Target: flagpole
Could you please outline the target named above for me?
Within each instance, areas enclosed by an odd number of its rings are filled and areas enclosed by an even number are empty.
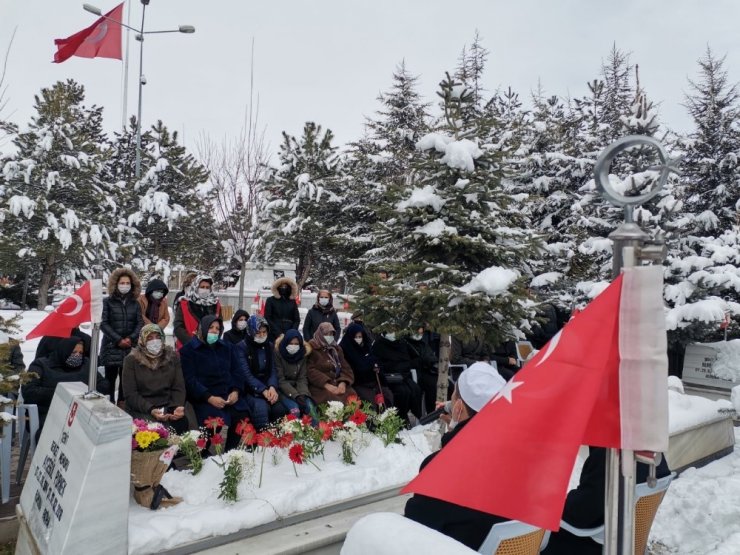
[[[124,73],[123,98],[122,101],[122,132],[125,132],[126,128],[127,116],[128,92],[129,63],[130,45],[130,29],[126,28],[126,45],[125,50]],[[126,0],[127,22],[127,27],[130,27],[131,19],[131,8],[130,1]]]
[[[145,13],[149,0],[142,0],[142,15],[140,31],[136,38],[140,43],[139,76],[138,97],[138,110],[136,130],[136,148],[135,171],[135,177],[138,179],[141,175],[141,129],[142,107],[142,96],[145,79],[143,75],[143,57],[144,35],[144,31]]]
[[[89,360],[90,364],[88,382],[88,388],[87,395],[97,394],[97,384],[98,350],[100,330],[100,323],[94,323],[92,327],[91,342],[91,348]]]

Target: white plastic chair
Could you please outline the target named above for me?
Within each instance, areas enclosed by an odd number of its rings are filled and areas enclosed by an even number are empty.
[[[537,555],[546,543],[545,530],[516,520],[494,524],[478,551],[481,554],[492,555],[497,553],[500,549],[502,554]]]
[[[651,488],[645,483],[636,484],[635,493],[635,509],[634,513],[635,523],[635,554],[645,554],[650,529],[658,508],[671,482],[676,474],[672,473],[658,480],[655,487]],[[576,536],[583,537],[589,537],[594,541],[602,545],[604,544],[604,525],[593,528],[576,528],[561,519],[560,527]]]
[[[0,486],[1,492],[0,496],[3,504],[9,502],[10,492],[10,479],[11,457],[13,418],[2,421],[2,436],[0,439]],[[3,412],[12,417],[13,415],[13,408],[12,404],[7,404],[2,407]]]
[[[39,429],[39,417],[38,406],[35,404],[29,404],[21,403],[16,408],[18,434],[19,456],[18,465],[16,473],[16,484],[20,484],[26,460],[29,454],[32,456],[36,448],[36,436]],[[29,424],[27,431],[26,422]]]

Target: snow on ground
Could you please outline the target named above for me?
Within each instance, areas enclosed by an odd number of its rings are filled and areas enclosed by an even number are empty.
[[[325,459],[315,459],[320,471],[308,463],[297,465],[298,478],[284,451],[274,466],[269,449],[265,460],[262,487],[258,488],[261,454],[257,452],[239,489],[239,502],[228,504],[218,499],[218,485],[224,473],[217,465],[218,456],[207,459],[200,474],[193,477],[189,471],[169,471],[161,482],[172,495],[183,497],[183,502],[173,507],[152,512],[131,502],[129,517],[129,554],[153,553],[182,544],[215,535],[224,535],[284,518],[290,515],[390,487],[404,485],[417,474],[420,463],[431,451],[423,429],[418,427],[401,435],[405,445],[393,444],[385,448],[380,440],[369,434],[364,435],[369,444],[360,450],[353,466],[342,463],[340,443],[326,442]]]
[[[707,343],[706,345],[714,348],[717,354],[717,358],[712,367],[712,373],[718,377],[730,380],[736,383],[740,383],[740,338],[735,340],[723,341],[712,343]]]
[[[718,411],[730,410],[734,407],[731,402],[725,399],[712,400],[702,397],[691,395],[686,395],[671,389],[668,391],[669,397],[669,433],[673,434],[693,428],[697,425],[719,419],[724,416]]]

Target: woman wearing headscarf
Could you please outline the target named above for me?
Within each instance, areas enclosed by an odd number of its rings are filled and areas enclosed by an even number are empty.
[[[193,406],[199,426],[204,426],[205,420],[210,417],[221,417],[228,427],[226,450],[238,446],[240,438],[235,429],[238,422],[242,419],[250,416],[249,409],[244,393],[245,371],[243,359],[237,351],[237,347],[221,339],[224,327],[221,319],[214,315],[206,315],[200,322],[195,336],[179,352],[187,393],[187,398]]]
[[[318,404],[333,400],[346,403],[347,397],[356,393],[351,387],[354,381],[354,375],[351,368],[345,359],[342,349],[336,343],[336,333],[331,323],[323,322],[318,327],[312,339],[308,342],[312,350],[307,360],[307,374],[311,396]]]
[[[279,336],[285,334],[289,329],[297,330],[300,323],[300,316],[296,300],[298,297],[298,288],[295,280],[287,277],[283,277],[276,280],[272,285],[272,297],[268,298],[265,305],[264,316],[270,327],[270,341],[274,342]]]
[[[176,433],[183,433],[189,429],[184,407],[186,394],[184,381],[179,357],[175,351],[164,343],[164,334],[161,328],[155,324],[148,324],[142,328],[137,345],[124,360],[123,371],[123,388],[126,401],[126,410],[132,417],[160,422],[175,429]]]
[[[303,331],[304,340],[308,341],[313,339],[315,333],[322,322],[327,322],[331,324],[335,332],[335,337],[338,341],[341,331],[338,316],[333,305],[333,298],[329,290],[323,289],[318,292],[317,301],[311,309],[307,312],[304,322]]]
[[[176,348],[179,350],[195,336],[200,322],[207,315],[221,316],[221,307],[220,302],[213,292],[213,279],[207,275],[199,275],[193,280],[185,295],[177,302],[174,321],[174,334],[176,338]]]
[[[141,308],[144,324],[155,324],[164,331],[170,321],[170,316],[166,298],[169,290],[165,283],[161,280],[157,279],[151,279],[147,285],[145,293],[141,294],[138,299]]]
[[[278,382],[280,393],[287,398],[283,402],[292,413],[296,408],[301,414],[315,416],[317,413],[315,403],[311,397],[308,384],[306,360],[312,351],[310,344],[303,341],[300,333],[295,329],[291,329],[277,339],[275,350],[275,364],[278,376]]]
[[[115,403],[115,384],[121,373],[124,359],[138,340],[140,331],[144,324],[138,299],[141,288],[140,281],[134,272],[127,268],[119,268],[111,273],[108,282],[108,297],[103,300],[103,306],[101,326],[103,337],[100,355],[100,362],[105,368],[105,376],[110,384],[110,401]],[[118,388],[118,404],[123,406],[124,397],[121,378]]]
[[[269,340],[269,326],[263,317],[256,315],[251,315],[248,321],[247,328],[247,336],[244,342],[237,345],[245,358],[247,400],[252,415],[252,420],[254,425],[258,430],[266,428],[269,424],[285,416],[289,410],[278,390],[278,380],[273,345]]]
[[[239,308],[234,314],[231,321],[231,329],[223,334],[223,339],[233,344],[239,343],[245,340],[247,336],[247,325],[249,317],[249,313],[245,310]]]
[[[361,324],[353,323],[348,326],[340,343],[344,355],[354,374],[354,382],[353,387],[361,399],[379,405],[377,395],[383,395],[382,404],[386,406],[394,406],[393,392],[387,387],[384,375],[379,371],[377,360],[371,352],[371,341],[365,329]]]
[[[89,377],[89,359],[84,356],[83,349],[83,342],[78,338],[62,338],[56,345],[54,351],[46,357],[35,359],[29,366],[28,371],[37,375],[22,386],[21,390],[26,403],[38,405],[40,423],[39,432],[43,426],[51,404],[57,384],[63,382],[77,382],[81,381],[87,384]],[[109,393],[109,383],[103,379],[97,379],[97,390],[102,393]]]

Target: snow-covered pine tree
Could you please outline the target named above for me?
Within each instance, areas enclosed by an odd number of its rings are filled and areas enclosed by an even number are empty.
[[[423,103],[417,90],[417,78],[410,73],[402,60],[393,73],[393,82],[389,91],[381,93],[378,98],[381,105],[374,118],[367,118],[364,137],[351,145],[346,159],[345,204],[341,220],[340,247],[347,249],[346,259],[356,261],[375,247],[373,231],[379,213],[384,212],[382,207],[387,201],[386,190],[390,185],[404,182],[416,155],[416,143],[428,130],[427,104]],[[358,268],[357,264],[351,262],[344,271],[356,275]]]
[[[380,268],[390,271],[390,280],[373,283],[360,300],[368,321],[379,331],[409,332],[421,323],[443,335],[440,363],[440,390],[446,390],[449,336],[485,338],[493,344],[515,337],[527,316],[520,270],[538,247],[530,232],[523,226],[518,214],[508,208],[509,199],[492,170],[498,163],[498,152],[482,140],[491,124],[485,120],[473,125],[464,125],[461,115],[473,100],[473,95],[448,75],[439,86],[444,116],[434,131],[418,141],[414,169],[407,182],[389,188],[389,196],[394,202],[393,210],[382,215],[377,230],[380,248],[365,265],[369,283]]]
[[[478,113],[484,103],[485,91],[482,82],[486,62],[490,53],[483,45],[483,40],[476,28],[472,44],[468,47],[464,46],[458,61],[458,66],[453,76],[460,82],[460,85],[468,90],[471,96],[471,101],[468,105],[463,107],[466,111],[462,113],[464,118],[468,115],[467,110]]]
[[[740,314],[740,228],[738,221],[740,190],[738,160],[740,145],[738,94],[736,86],[730,83],[723,61],[708,48],[705,54],[699,61],[699,80],[689,81],[691,93],[687,95],[685,105],[694,122],[694,128],[685,142],[684,159],[681,164],[680,195],[683,204],[680,217],[674,221],[678,242],[669,252],[665,297],[671,309],[668,316],[670,343],[679,347],[688,343],[721,339],[720,324],[728,313],[734,315],[734,327]]]
[[[32,260],[41,273],[38,300],[41,308],[48,303],[48,291],[60,269],[79,272],[94,261],[98,248],[108,251],[112,248],[108,232],[109,215],[115,208],[110,199],[110,188],[103,178],[107,158],[107,140],[102,130],[102,107],[84,107],[84,88],[71,79],[43,89],[35,98],[36,113],[27,128],[13,139],[17,151],[3,166],[7,204],[2,208],[5,220],[4,228],[13,231],[5,236],[15,245],[17,256],[28,262]]]
[[[262,186],[258,238],[260,246],[260,257],[265,261],[296,261],[296,281],[300,288],[311,277],[324,285],[336,277],[339,270],[337,264],[337,242],[342,239],[337,233],[338,222],[343,216],[344,197],[340,187],[342,182],[340,160],[332,143],[333,137],[331,130],[325,130],[314,122],[306,122],[300,139],[283,132],[283,141],[279,153],[279,166],[272,169]]]

